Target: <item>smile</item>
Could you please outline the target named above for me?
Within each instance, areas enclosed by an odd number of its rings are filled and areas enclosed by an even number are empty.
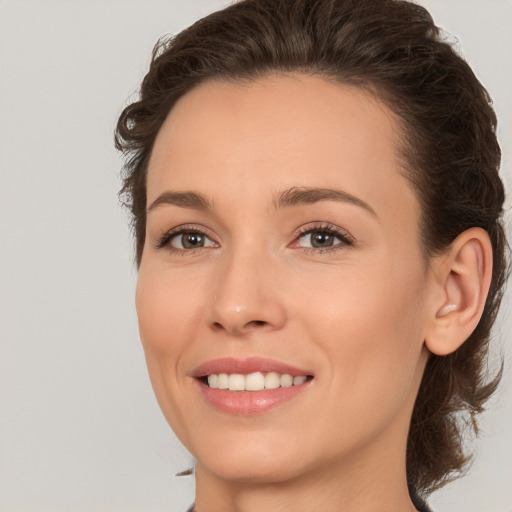
[[[227,358],[210,361],[202,365],[193,372],[193,376],[198,384],[202,396],[208,404],[218,410],[232,414],[241,415],[261,414],[302,394],[307,390],[314,379],[313,375],[305,370],[293,367],[281,362],[273,360],[253,357],[248,359],[242,360]]]
[[[225,373],[215,374],[211,374],[207,376],[206,381],[210,388],[215,389],[234,391],[256,391],[276,389],[281,387],[286,388],[303,384],[309,377],[305,375],[293,376],[287,373],[281,374],[274,372],[269,372],[265,374],[261,372],[255,372],[247,375],[237,373],[229,374]]]

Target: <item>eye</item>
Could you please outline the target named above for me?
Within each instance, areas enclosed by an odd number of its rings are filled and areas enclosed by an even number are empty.
[[[316,250],[320,252],[328,250],[335,250],[343,247],[355,245],[349,234],[333,226],[319,226],[302,231],[301,235],[297,239],[293,246],[312,250]]]
[[[328,247],[332,247],[335,243],[336,237],[331,233],[325,231],[315,230],[301,237],[302,241],[301,246],[306,247],[323,248]]]
[[[184,251],[186,252],[209,247],[217,247],[217,244],[208,236],[203,232],[195,228],[182,227],[174,229],[162,236],[157,245],[157,248],[166,248],[171,251]]]
[[[185,232],[173,235],[173,236],[169,242],[170,246],[177,249],[194,249],[211,246],[215,245],[207,236],[201,233],[192,231],[190,232]]]

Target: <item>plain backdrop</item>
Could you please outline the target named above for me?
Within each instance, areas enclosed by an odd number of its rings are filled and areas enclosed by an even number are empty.
[[[0,512],[182,512],[193,500],[193,478],[173,476],[191,465],[191,458],[172,435],[159,410],[151,390],[138,337],[133,297],[136,278],[127,216],[118,203],[120,161],[113,148],[112,135],[117,116],[147,70],[152,46],[162,34],[175,33],[201,16],[226,4],[223,0],[0,0]],[[439,24],[457,36],[460,48],[492,94],[500,120],[499,133],[504,152],[503,175],[511,188],[512,140],[512,4],[509,0],[424,0]],[[504,352],[507,375],[485,418],[477,448],[478,458],[469,475],[431,498],[436,512],[512,512],[512,355],[510,305],[502,311],[494,353]]]

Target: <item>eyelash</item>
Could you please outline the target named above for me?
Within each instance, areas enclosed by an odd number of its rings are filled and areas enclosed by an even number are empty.
[[[345,231],[331,224],[322,224],[320,225],[303,227],[299,229],[299,233],[295,238],[293,243],[295,243],[304,236],[317,232],[328,234],[337,238],[340,242],[333,246],[324,248],[304,247],[297,247],[307,254],[322,254],[331,252],[356,245],[354,239]],[[194,226],[183,225],[172,229],[161,236],[155,246],[158,249],[165,249],[173,254],[188,255],[196,254],[206,248],[202,247],[195,249],[180,249],[172,247],[169,243],[176,237],[185,234],[197,234],[212,239],[205,231]]]
[[[164,249],[173,254],[179,254],[184,256],[196,254],[202,249],[205,249],[201,247],[196,249],[181,249],[175,248],[170,245],[171,241],[177,236],[185,234],[197,234],[212,239],[204,230],[192,225],[181,225],[166,232],[160,237],[155,247],[158,249]]]
[[[309,226],[305,227],[299,229],[299,235],[294,239],[296,241],[305,236],[317,232],[331,235],[341,241],[337,244],[330,247],[322,248],[305,247],[301,248],[306,254],[319,254],[329,253],[343,248],[352,247],[355,245],[354,239],[345,231],[331,224],[321,224],[313,227]]]

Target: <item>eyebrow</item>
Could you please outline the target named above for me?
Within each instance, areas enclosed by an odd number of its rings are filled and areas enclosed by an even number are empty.
[[[195,209],[201,211],[207,211],[212,210],[212,205],[205,196],[194,192],[184,192],[166,191],[159,196],[147,209],[148,213],[153,210],[162,205],[173,205],[184,208]]]
[[[336,201],[351,204],[359,207],[365,210],[377,218],[378,217],[374,209],[368,204],[359,198],[342,190],[327,188],[305,187],[293,187],[278,194],[274,201],[274,207],[277,209],[316,203],[322,201]],[[163,205],[174,205],[182,208],[195,209],[201,211],[210,211],[213,209],[212,204],[205,196],[194,192],[184,192],[166,191],[159,196],[146,210],[149,212]]]
[[[321,201],[337,201],[351,204],[359,207],[365,210],[377,218],[378,217],[374,209],[367,203],[361,199],[353,195],[341,190],[328,188],[293,187],[280,193],[274,202],[276,208],[282,208],[306,204],[312,204]]]

